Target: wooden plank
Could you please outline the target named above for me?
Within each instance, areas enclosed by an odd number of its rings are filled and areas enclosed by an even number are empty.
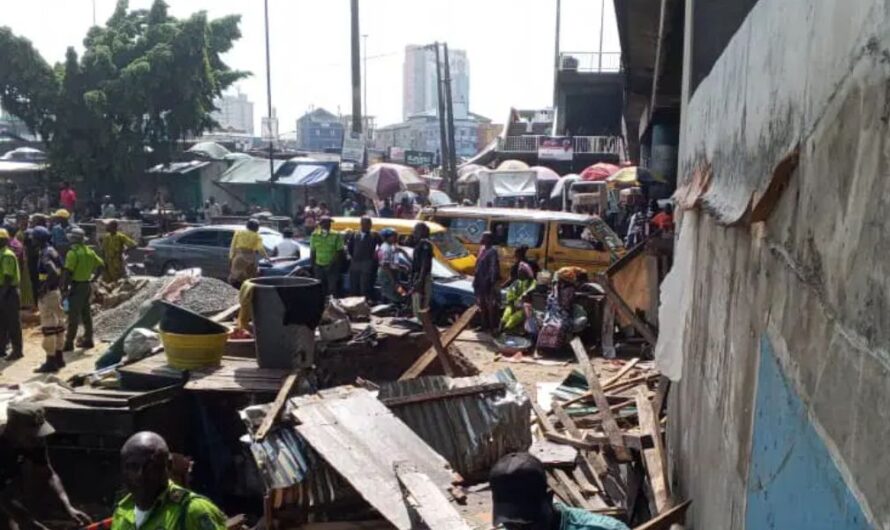
[[[640,358],[634,358],[629,361],[625,363],[623,367],[613,376],[607,380],[601,383],[604,389],[608,387],[619,380],[631,370],[640,360]]]
[[[692,500],[687,500],[649,520],[648,522],[634,528],[633,530],[667,530],[674,524],[682,523],[685,519],[685,514]]]
[[[256,432],[254,436],[255,441],[263,441],[272,427],[277,419],[285,403],[297,380],[298,376],[297,372],[291,372],[285,379],[275,399],[269,407],[263,420]]]
[[[580,451],[581,463],[595,480],[596,486],[600,491],[604,491],[603,485],[600,479],[601,475],[605,473],[607,469],[601,455],[595,451],[590,452],[586,451]],[[583,434],[578,428],[575,423],[562,406],[557,403],[553,403],[552,408],[557,418],[569,434],[575,438],[583,439]]]
[[[211,317],[211,321],[220,322],[226,321],[236,316],[240,309],[240,303],[237,303],[222,311]]]
[[[614,344],[615,318],[615,311],[610,301],[606,299],[603,304],[603,312],[601,340],[602,357],[611,359],[615,358],[617,354]]]
[[[545,438],[543,439],[534,439],[528,452],[540,460],[545,467],[563,467],[570,468],[575,467],[579,451],[571,446],[550,441]]]
[[[580,508],[589,509],[592,507],[584,496],[580,491],[577,485],[572,478],[569,477],[565,470],[557,468],[552,470],[552,472],[556,480],[560,482],[567,492],[572,501],[573,505]]]
[[[584,346],[580,338],[576,337],[571,341],[571,346],[587,380],[590,391],[599,410],[603,417],[602,422],[605,431],[615,452],[616,458],[621,461],[630,461],[632,457],[625,446],[620,429],[611,411],[610,406],[605,396],[598,377],[591,363]]]
[[[472,530],[434,482],[426,475],[418,471],[414,465],[402,463],[396,463],[395,472],[399,482],[408,494],[408,503],[417,513],[426,527],[432,530]]]
[[[565,504],[571,506],[575,504],[569,492],[564,486],[551,472],[546,472],[546,480],[549,487],[558,498]]]
[[[439,332],[433,323],[427,308],[418,312],[418,316],[423,326],[426,336],[431,342],[446,376],[453,377],[455,373],[449,359],[447,348],[441,342]]]
[[[641,320],[620,296],[615,289],[609,277],[604,274],[597,275],[597,281],[602,287],[607,297],[617,311],[630,322],[633,327],[645,338],[645,340],[654,346],[657,341],[657,336],[648,324]]]
[[[670,492],[664,466],[665,458],[660,425],[650,402],[646,394],[642,389],[637,388],[636,400],[641,431],[650,435],[653,441],[653,448],[644,450],[643,454],[657,512],[661,513],[671,506]]]
[[[405,396],[385,398],[380,399],[387,407],[391,408],[424,402],[467,396],[473,396],[500,392],[506,390],[506,383],[497,382],[495,383],[487,383],[465,387],[442,390],[426,393]]]
[[[480,309],[475,305],[467,309],[461,316],[441,337],[441,345],[447,349],[451,344],[469,324]],[[399,380],[411,379],[417,377],[422,374],[427,367],[434,361],[438,354],[436,348],[432,347],[419,357],[415,363],[399,377]]]
[[[407,530],[413,527],[394,468],[396,463],[406,462],[415,465],[419,471],[427,476],[444,492],[452,483],[452,473],[447,461],[437,453],[368,391],[360,388],[343,387],[327,392],[323,395],[299,396],[290,399],[293,406],[291,413],[298,423],[295,429],[318,454],[373,507],[398,528]]]
[[[660,377],[658,373],[654,372],[625,380],[612,383],[608,388],[604,388],[604,392],[614,392],[628,388],[637,385],[637,384],[649,382]]]

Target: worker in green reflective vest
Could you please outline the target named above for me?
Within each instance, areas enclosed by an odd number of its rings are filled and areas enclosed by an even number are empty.
[[[226,530],[226,519],[223,513],[209,500],[191,491],[176,485],[169,479],[170,453],[163,438],[152,432],[145,431],[133,435],[125,443],[121,451],[123,481],[128,493],[115,507],[111,530]]]

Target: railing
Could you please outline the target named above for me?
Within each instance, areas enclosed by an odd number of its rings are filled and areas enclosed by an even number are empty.
[[[619,136],[574,136],[573,141],[573,150],[576,154],[599,153],[609,153],[623,156],[624,152],[623,139]],[[537,153],[541,136],[526,135],[528,136],[509,136],[499,139],[498,150],[507,153]]]
[[[596,73],[603,72],[605,73],[621,71],[621,52],[562,52],[560,55],[559,67],[560,71],[573,71],[585,73]]]

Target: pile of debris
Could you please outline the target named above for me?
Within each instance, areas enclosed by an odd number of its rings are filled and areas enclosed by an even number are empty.
[[[548,467],[548,481],[557,498],[570,506],[617,517],[630,523],[645,523],[644,528],[668,528],[670,524],[681,521],[689,502],[677,503],[671,494],[662,432],[665,419],[662,413],[669,381],[652,368],[650,363],[635,358],[627,362],[611,377],[600,379],[580,339],[574,339],[572,346],[583,374],[574,373],[549,396],[539,396],[539,402],[532,405],[536,417],[535,442],[531,451]],[[547,402],[550,397],[549,412],[540,402]]]

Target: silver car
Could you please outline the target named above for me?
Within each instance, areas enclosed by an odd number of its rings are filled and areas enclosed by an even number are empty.
[[[196,267],[202,269],[203,275],[226,280],[229,272],[229,249],[235,232],[245,228],[241,225],[209,225],[201,227],[192,227],[179,230],[149,242],[145,257],[145,266],[147,274],[162,275],[171,270],[179,270]],[[268,254],[282,241],[282,236],[278,231],[265,227],[260,227],[259,233]]]

